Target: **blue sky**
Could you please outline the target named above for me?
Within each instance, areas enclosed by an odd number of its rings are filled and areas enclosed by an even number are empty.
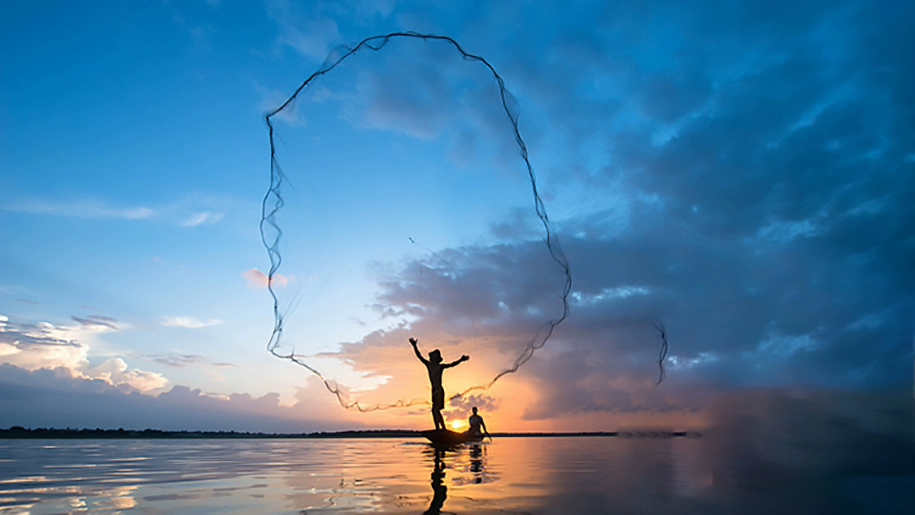
[[[524,2],[164,2],[32,2],[2,7],[0,75],[0,391],[6,391],[0,425],[103,425],[297,430],[384,425],[424,426],[428,417],[421,408],[363,415],[345,411],[310,373],[265,351],[274,320],[261,274],[270,266],[258,232],[262,199],[269,183],[269,148],[263,114],[280,105],[335,47],[389,32],[412,31],[452,36],[469,52],[486,58],[506,80],[545,204],[573,271],[571,315],[522,370],[473,399],[506,428],[608,427],[627,417],[690,420],[714,392],[753,388],[908,389],[912,388],[915,239],[915,77],[909,3],[799,2],[777,6],[764,2],[627,4]],[[441,43],[398,39],[380,52],[362,52],[309,88],[277,123],[278,157],[289,179],[282,213],[284,282],[276,288],[287,320],[284,336],[297,351],[368,404],[427,396],[424,374],[405,341],[412,334],[449,355],[472,355],[445,383],[450,393],[486,382],[511,363],[539,325],[557,314],[563,279],[544,247],[523,166],[491,75]],[[656,388],[657,321],[667,326],[671,343],[667,381]],[[116,399],[117,411],[71,408],[98,404]],[[459,402],[448,413],[461,418],[469,407]]]

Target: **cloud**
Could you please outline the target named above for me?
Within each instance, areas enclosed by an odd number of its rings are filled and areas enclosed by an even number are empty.
[[[623,236],[609,239],[567,238],[561,241],[572,264],[575,281],[572,314],[542,350],[519,372],[517,381],[532,383],[539,395],[529,397],[525,418],[532,421],[589,413],[692,413],[704,407],[708,395],[688,393],[713,386],[722,390],[752,387],[799,386],[833,388],[854,385],[862,388],[911,385],[911,326],[888,321],[904,319],[912,304],[908,293],[886,278],[904,276],[903,270],[856,265],[857,273],[838,274],[839,282],[823,281],[818,289],[808,289],[803,278],[815,276],[831,266],[846,267],[844,257],[823,259],[830,254],[829,245],[810,249],[806,240],[768,242],[765,255],[790,255],[787,269],[759,258],[756,245],[748,247],[739,239],[693,238],[670,231],[660,238],[649,229],[654,221]],[[501,368],[508,367],[538,326],[561,308],[555,300],[563,279],[549,262],[542,240],[489,247],[466,247],[448,252],[453,269],[435,269],[410,261],[382,282],[376,309],[390,318],[413,317],[408,328],[373,334],[356,343],[342,345],[337,356],[360,371],[393,377],[387,395],[396,395],[409,359],[396,349],[411,333],[442,348],[446,355],[471,354],[474,376],[454,381],[448,391],[485,383]],[[656,388],[659,339],[652,325],[660,320],[666,325],[671,346],[667,381]],[[515,387],[499,383],[488,394],[498,397]],[[286,332],[295,336],[295,319],[287,319]],[[581,232],[594,233],[598,228],[585,225]]]
[[[150,220],[158,220],[176,224],[182,227],[188,228],[219,223],[225,217],[225,213],[212,209],[226,206],[227,200],[216,198],[198,198],[181,200],[154,208],[141,206],[122,208],[110,206],[102,201],[91,199],[71,202],[31,198],[16,202],[8,202],[0,205],[0,210],[28,214],[93,219]],[[205,207],[210,209],[200,209]]]
[[[267,288],[269,282],[267,275],[257,269],[251,269],[243,273],[243,277],[248,281],[248,286],[254,288]],[[281,274],[275,274],[272,281],[274,287],[286,287],[293,277],[287,277]]]
[[[71,316],[71,320],[78,322],[82,327],[101,326],[113,330],[117,330],[124,327],[119,327],[116,319],[109,317],[97,315],[90,315],[89,317],[83,318],[75,316]]]
[[[57,326],[44,322],[32,325],[22,325],[10,323],[8,317],[4,316],[0,320],[0,354],[5,356],[4,361],[31,370],[42,368],[63,368],[75,373],[87,364],[88,347],[77,340],[93,333],[110,331],[108,326]]]
[[[496,81],[485,65],[465,59],[448,43],[440,41],[419,42],[395,39],[381,51],[363,50],[364,54],[336,69],[334,73],[319,78],[279,115],[292,125],[304,126],[303,106],[333,102],[341,117],[357,128],[394,132],[408,135],[421,140],[431,141],[441,138],[447,143],[447,158],[465,169],[481,161],[493,163],[501,168],[517,164],[517,147],[512,133],[511,124],[503,109],[501,94]],[[287,97],[281,93],[268,105],[275,110]],[[355,73],[349,66],[368,58],[372,65],[359,66]],[[509,105],[517,116],[516,102],[507,91]],[[320,109],[327,112],[327,105]]]
[[[904,21],[912,16],[911,4],[887,10],[862,2],[812,2],[763,10],[760,2],[737,2],[722,10],[710,4],[685,6],[671,1],[661,11],[628,4],[560,6],[557,2],[531,12],[487,7],[460,29],[475,50],[493,61],[524,108],[521,129],[533,153],[542,193],[573,270],[572,315],[517,376],[534,384],[541,397],[526,415],[539,420],[574,414],[693,411],[703,400],[671,390],[801,386],[870,388],[910,386],[915,282],[915,187],[912,161],[915,77],[913,35]],[[374,306],[385,318],[406,324],[341,346],[338,357],[363,372],[393,377],[383,388],[398,388],[397,372],[407,366],[394,350],[409,332],[474,356],[470,370],[495,369],[509,364],[537,326],[556,312],[557,282],[542,244],[522,220],[505,219],[493,229],[493,245],[444,250],[455,270],[443,271],[421,260],[391,265]],[[418,44],[374,54],[344,101],[350,123],[427,139],[454,136],[454,148],[471,149],[490,134],[506,135],[497,118],[460,89],[467,65],[455,64],[431,45]],[[394,12],[421,27],[452,27],[460,12],[443,3],[414,13]],[[655,389],[659,340],[651,326],[660,320],[667,326],[671,347],[667,381]],[[283,329],[292,340],[300,328],[292,314]],[[469,113],[480,120],[457,120]],[[395,67],[406,60],[416,67]]]
[[[196,227],[202,225],[207,225],[216,224],[224,218],[224,213],[219,213],[206,211],[204,212],[195,213],[191,215],[180,224],[183,227]]]
[[[291,407],[280,407],[278,394],[272,393],[259,397],[242,394],[216,396],[183,386],[175,386],[155,397],[111,385],[116,375],[127,374],[122,361],[111,360],[96,369],[101,378],[74,377],[62,370],[41,369],[30,371],[8,364],[0,364],[0,428],[18,425],[26,427],[153,428],[168,430],[215,430],[299,432],[360,427],[358,423],[345,423],[321,420],[304,404]],[[133,379],[134,383],[157,380],[138,372]]]
[[[156,354],[143,357],[164,365],[176,368],[186,368],[192,366],[200,366],[222,368],[237,368],[237,366],[230,363],[222,362],[215,362],[203,356],[192,354],[180,354],[171,353],[167,354]]]
[[[336,44],[340,39],[337,24],[327,13],[321,12],[330,7],[317,3],[297,3],[286,0],[272,0],[267,3],[268,16],[276,22],[280,28],[278,43],[283,46],[287,46],[307,57],[317,61],[323,60],[332,44]]]
[[[82,218],[107,218],[131,220],[140,220],[149,219],[157,216],[158,212],[148,207],[114,208],[97,201],[79,201],[67,203],[34,199],[27,202],[5,205],[0,208],[7,211],[31,214],[60,216]]]
[[[87,377],[100,380],[113,385],[126,385],[140,392],[148,392],[162,389],[168,384],[168,380],[161,374],[134,369],[129,370],[126,362],[120,358],[110,358],[98,366],[88,367],[85,373]]]
[[[192,317],[182,316],[164,316],[160,324],[166,327],[173,327],[189,329],[196,329],[210,327],[223,324],[224,321],[217,319],[200,320]]]
[[[46,370],[61,371],[74,378],[101,381],[114,387],[124,387],[141,392],[149,392],[163,389],[169,381],[160,374],[130,368],[121,358],[110,358],[98,365],[93,366],[89,359],[90,347],[97,335],[122,330],[129,326],[109,317],[94,315],[87,318],[70,317],[80,325],[73,326],[52,324],[45,322],[34,324],[14,324],[5,316],[0,316],[0,363],[6,363],[27,371]]]
[[[469,418],[472,413],[472,408],[477,407],[480,412],[485,413],[497,411],[499,403],[498,399],[485,394],[473,394],[465,396],[450,399],[448,403],[449,418],[453,417],[461,419]]]

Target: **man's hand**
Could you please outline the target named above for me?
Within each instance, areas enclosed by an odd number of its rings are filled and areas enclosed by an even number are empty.
[[[462,355],[461,359],[460,360],[461,362],[466,361],[467,361],[471,358],[467,355]]]
[[[417,339],[413,337],[410,337],[409,340],[410,343],[415,347],[418,343]]]

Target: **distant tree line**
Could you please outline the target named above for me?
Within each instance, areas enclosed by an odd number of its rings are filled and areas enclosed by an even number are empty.
[[[0,439],[185,439],[335,439],[358,438],[422,438],[420,431],[398,429],[352,430],[333,432],[290,433],[241,432],[233,431],[168,431],[156,429],[146,429],[140,430],[110,429],[40,428],[30,429],[19,426],[14,426],[7,429],[0,429]],[[501,433],[493,433],[493,437],[606,437],[631,438],[656,438],[699,437],[701,433],[690,431],[643,430],[624,430],[609,432]]]
[[[230,439],[309,438],[313,439],[328,438],[387,438],[420,437],[419,432],[410,430],[372,430],[300,433],[279,433],[220,431],[168,431],[156,429],[147,429],[139,430],[119,428],[115,429],[36,428],[30,429],[19,426],[14,426],[8,429],[0,429],[0,438],[13,439],[56,439],[79,438],[116,439],[122,438],[139,439]]]

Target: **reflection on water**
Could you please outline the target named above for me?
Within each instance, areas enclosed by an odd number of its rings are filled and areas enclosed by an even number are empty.
[[[433,497],[429,509],[424,512],[424,515],[439,515],[447,498],[447,487],[444,483],[445,472],[444,459],[445,450],[433,449],[434,456],[433,469],[431,477],[431,483],[433,491]]]
[[[784,466],[782,458],[770,459],[733,439],[709,437],[700,439],[504,438],[441,452],[417,440],[377,439],[355,440],[142,440],[0,441],[0,514],[102,513],[163,513],[308,514],[369,512],[427,514],[454,513],[544,514],[561,513],[653,514],[658,513],[894,513],[874,497],[910,500],[912,470],[897,467],[892,477],[874,475],[880,470],[821,470],[819,456],[807,470],[800,457]]]

